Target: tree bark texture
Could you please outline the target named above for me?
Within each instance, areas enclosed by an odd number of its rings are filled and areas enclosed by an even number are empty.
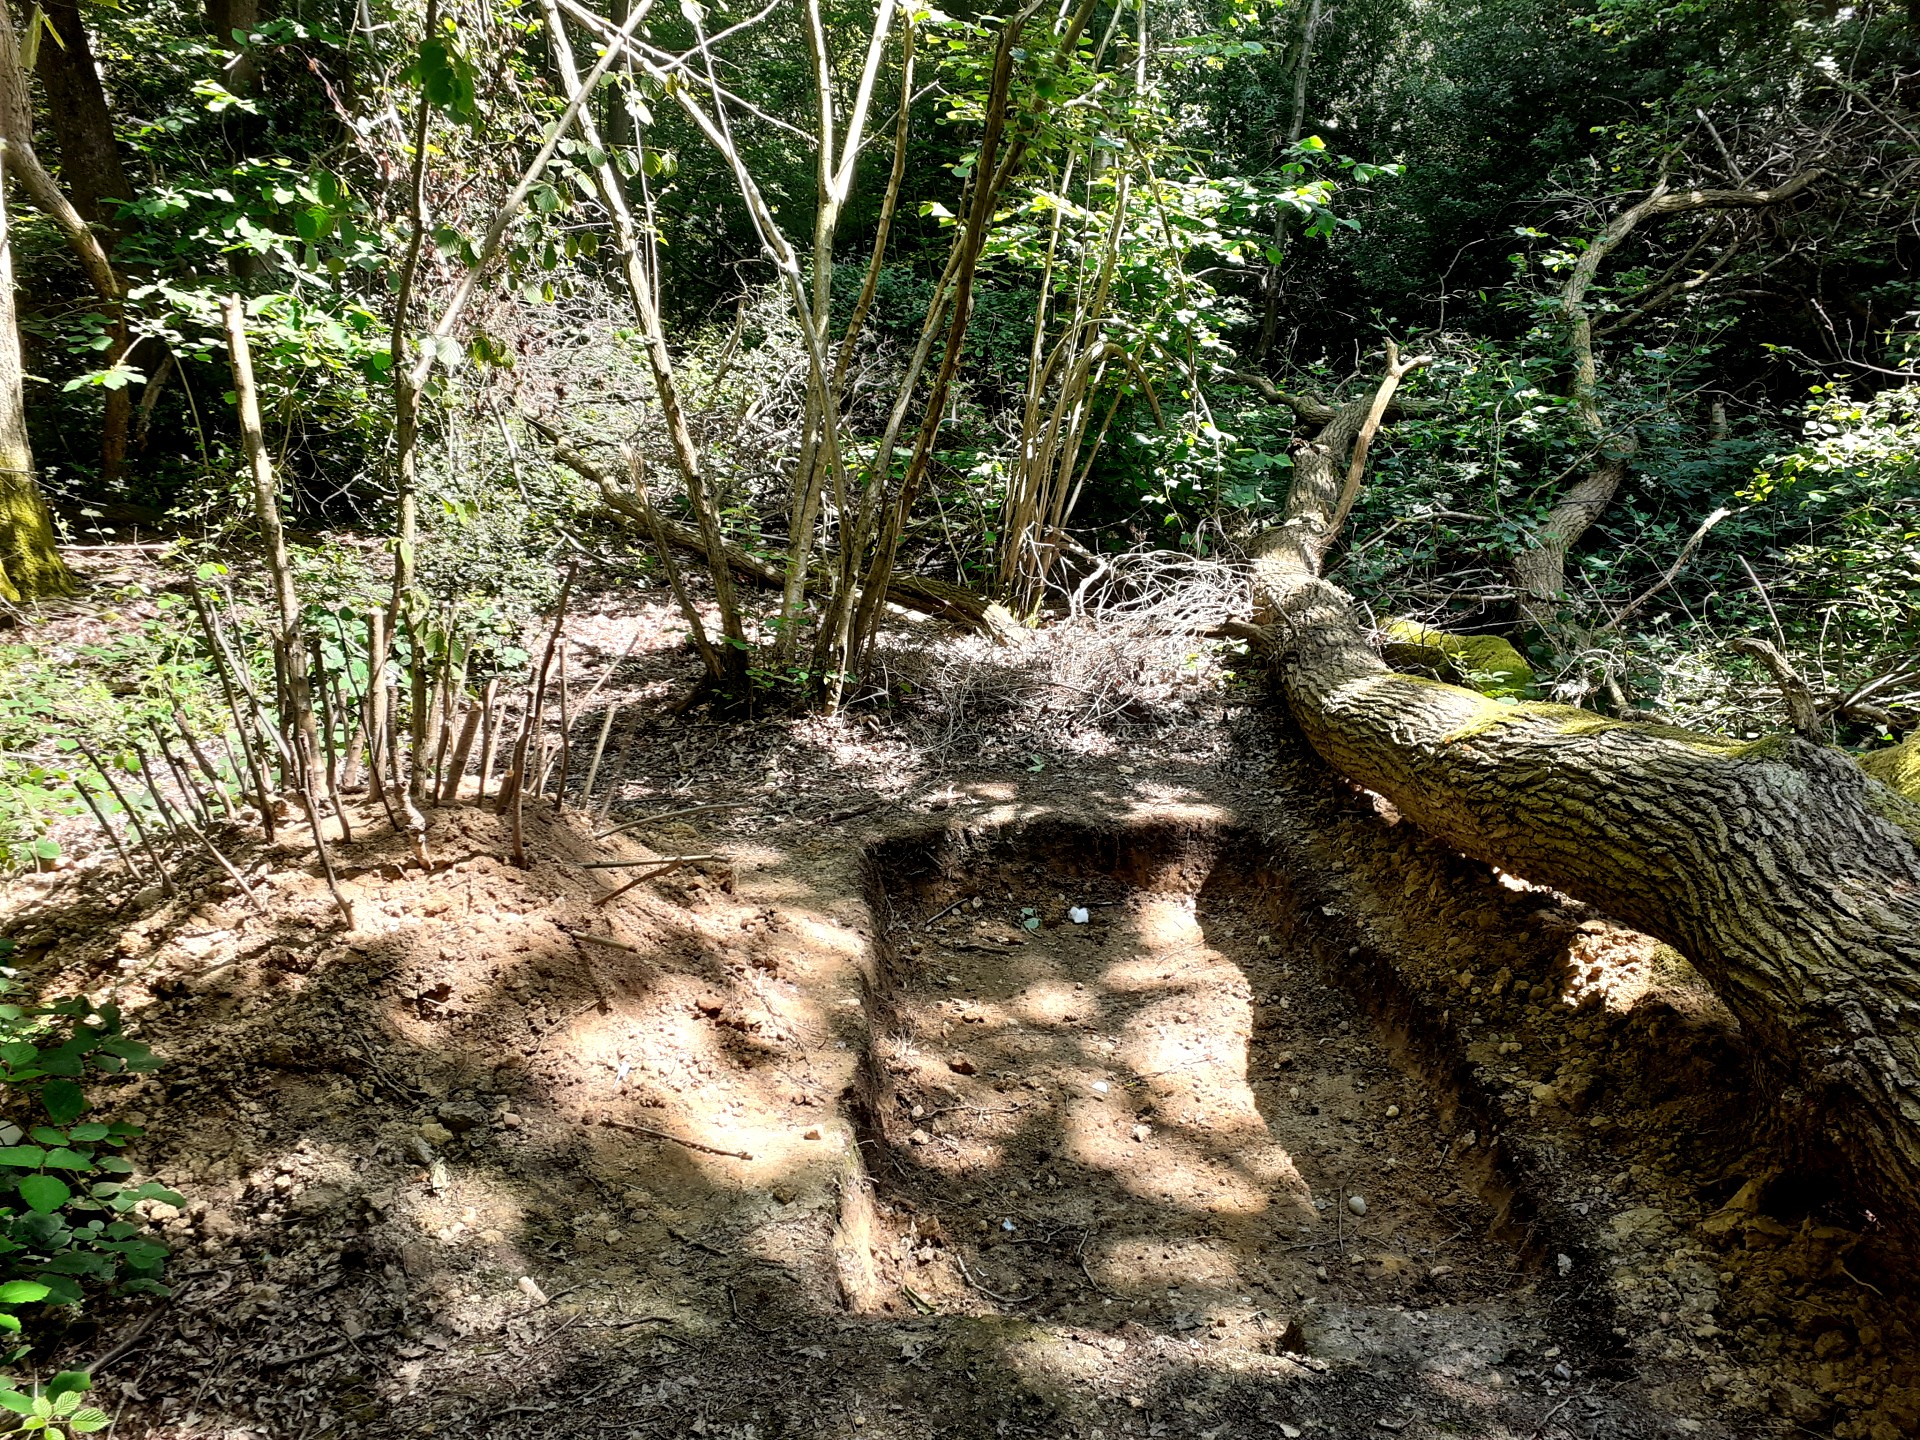
[[[102,241],[61,186],[47,170],[34,149],[30,100],[9,0],[0,0],[0,142],[4,142],[4,174],[16,178],[33,205],[50,219],[61,232],[100,299],[108,321],[111,344],[105,358],[112,364],[124,358],[130,346],[121,302],[123,289]],[[112,481],[124,464],[132,417],[130,387],[123,385],[105,392],[102,437],[101,478]]]
[[[1410,820],[1455,849],[1579,898],[1683,950],[1738,1018],[1765,1059],[1800,1138],[1842,1156],[1863,1197],[1912,1236],[1920,1216],[1920,805],[1875,779],[1843,753],[1790,736],[1743,744],[1668,727],[1616,721],[1566,706],[1500,703],[1469,690],[1388,670],[1351,599],[1316,573],[1340,490],[1340,464],[1362,420],[1363,402],[1341,406],[1313,440],[1299,447],[1286,522],[1258,546],[1255,589],[1277,662],[1278,688],[1310,744],[1334,769],[1386,797]]]
[[[56,551],[50,516],[36,482],[24,406],[24,374],[15,313],[10,226],[3,188],[0,184],[0,600],[14,602],[73,592],[74,580]]]
[[[75,0],[41,0],[45,16],[57,39],[43,36],[37,52],[36,69],[48,98],[47,112],[58,149],[62,182],[76,209],[90,223],[110,226],[113,218],[110,201],[131,199],[133,192],[116,145],[113,121],[88,35]]]

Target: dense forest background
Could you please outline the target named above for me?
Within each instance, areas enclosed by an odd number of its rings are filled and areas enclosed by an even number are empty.
[[[1064,610],[1103,554],[1134,549],[1230,557],[1279,515],[1317,404],[1370,394],[1388,341],[1421,358],[1370,450],[1371,473],[1328,572],[1380,616],[1518,639],[1536,674],[1471,673],[1575,703],[1751,735],[1781,724],[1774,671],[1810,693],[1824,734],[1862,748],[1911,724],[1920,623],[1920,398],[1916,398],[1916,23],[1906,9],[1739,0],[1366,0],[1030,9],[1017,15],[813,5],[646,13],[568,127],[552,24],[570,30],[576,78],[620,18],[530,4],[9,4],[19,60],[9,113],[11,174],[30,145],[41,177],[10,195],[12,261],[33,461],[67,543],[176,535],[188,564],[229,564],[244,590],[258,521],[235,409],[221,298],[244,296],[264,431],[306,601],[323,612],[389,595],[396,552],[409,607],[503,664],[523,666],[521,625],[555,597],[567,559],[624,549],[653,574],[648,513],[711,527],[789,577],[779,613],[729,618],[709,665],[763,691],[816,696],[865,671],[855,580],[900,572],[955,583],[1027,620]],[[92,724],[36,667],[17,646],[9,749],[25,751],[53,712]],[[112,662],[167,655],[165,623]]]

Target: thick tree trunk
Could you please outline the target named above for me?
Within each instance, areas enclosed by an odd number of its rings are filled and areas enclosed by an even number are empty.
[[[133,192],[117,149],[111,114],[87,33],[75,0],[43,0],[42,8],[59,41],[43,37],[37,53],[36,68],[48,97],[47,112],[59,153],[62,182],[76,209],[90,223],[110,226],[113,216],[110,201],[131,199]]]
[[[15,315],[11,239],[3,184],[0,184],[0,601],[17,602],[73,591],[73,579],[56,551],[49,513],[36,483],[24,409],[24,373]]]
[[[1362,404],[1345,405],[1297,455],[1287,524],[1268,535],[1256,558],[1256,589],[1277,659],[1279,689],[1310,744],[1334,769],[1391,800],[1409,820],[1458,850],[1575,896],[1682,949],[1739,1019],[1771,1066],[1781,1099],[1804,1138],[1842,1155],[1863,1196],[1911,1233],[1920,1217],[1920,804],[1883,785],[1842,753],[1789,736],[1747,745],[1672,728],[1615,721],[1565,706],[1502,703],[1461,688],[1391,672],[1379,659],[1357,607],[1316,573],[1340,491],[1340,465],[1362,421]]]
[[[4,174],[18,180],[35,207],[50,218],[66,239],[100,299],[109,324],[111,344],[106,356],[110,363],[120,361],[130,348],[121,302],[123,288],[103,244],[74,203],[40,161],[34,148],[29,97],[8,0],[0,0],[0,141],[4,142]],[[123,386],[106,391],[102,439],[102,479],[113,480],[124,462],[132,415],[130,390]]]

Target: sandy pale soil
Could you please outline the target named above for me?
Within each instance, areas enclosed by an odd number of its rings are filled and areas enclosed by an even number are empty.
[[[659,713],[686,664],[662,618],[603,699],[624,704],[613,819],[597,819],[598,796],[526,806],[529,869],[508,864],[505,822],[470,798],[435,812],[427,869],[368,807],[338,850],[358,924],[341,929],[299,830],[226,838],[269,913],[257,915],[209,862],[180,861],[177,899],[99,859],[10,885],[0,925],[42,987],[118,996],[166,1066],[112,1099],[151,1128],[133,1158],[188,1199],[149,1217],[176,1251],[168,1304],[101,1303],[42,1346],[48,1364],[99,1360],[98,1389],[127,1437],[606,1436],[1467,1437],[1482,1440],[1805,1434],[1877,1440],[1920,1434],[1913,1286],[1829,1176],[1793,1172],[1776,1152],[1737,1028],[1678,956],[1552,894],[1445,853],[1302,757],[1280,720],[1221,694],[1044,754],[1017,742],[927,751],[904,721],[713,723]],[[632,634],[634,614],[581,616],[576,651],[611,664]],[[625,861],[711,855],[619,894]],[[577,744],[591,745],[601,713],[575,716]]]

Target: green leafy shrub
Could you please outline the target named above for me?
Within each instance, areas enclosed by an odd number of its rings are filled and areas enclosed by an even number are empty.
[[[0,1406],[21,1417],[20,1422],[4,1433],[17,1436],[37,1436],[47,1440],[64,1440],[67,1434],[86,1434],[106,1429],[113,1422],[103,1410],[83,1403],[84,1394],[90,1386],[90,1378],[83,1370],[60,1373],[43,1387],[35,1386],[31,1392],[23,1392],[6,1381],[0,1381]]]
[[[22,1322],[10,1307],[28,1303],[79,1304],[87,1281],[119,1294],[168,1294],[160,1278],[168,1250],[128,1214],[142,1200],[182,1204],[183,1198],[155,1182],[131,1183],[132,1165],[116,1152],[144,1132],[127,1122],[83,1119],[91,1107],[82,1082],[88,1078],[152,1071],[159,1063],[145,1045],[124,1035],[118,1007],[77,997],[40,1006],[0,1000],[0,1162],[0,1330],[19,1334]],[[14,981],[0,977],[0,997],[15,991]]]

